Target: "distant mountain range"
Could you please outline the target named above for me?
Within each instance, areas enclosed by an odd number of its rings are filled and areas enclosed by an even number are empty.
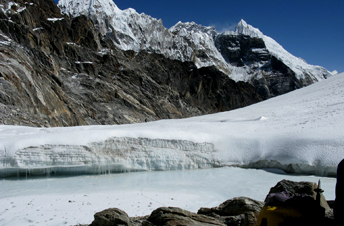
[[[202,26],[193,22],[189,23],[184,23],[180,22],[168,29],[163,26],[162,21],[151,17],[143,13],[139,14],[133,9],[120,10],[112,0],[94,0],[90,1],[78,0],[60,0],[58,5],[62,12],[72,17],[76,17],[81,15],[85,15],[92,19],[99,31],[104,35],[110,37],[119,48],[125,50],[133,50],[137,52],[144,50],[151,52],[162,54],[166,57],[182,61],[191,61],[195,63],[198,68],[211,66],[215,66],[236,81],[252,82],[253,80],[262,79],[273,76],[281,72],[285,75],[285,70],[290,69],[292,74],[296,77],[301,86],[324,79],[332,74],[322,67],[309,65],[302,59],[294,56],[288,52],[274,40],[242,20],[238,24],[235,31],[229,31],[222,33],[218,33],[215,28]],[[269,96],[274,95],[274,93],[270,93]]]
[[[236,81],[249,81],[254,77],[264,77],[262,71],[265,71],[273,56],[283,63],[293,71],[298,79],[305,79],[309,78],[312,81],[318,81],[330,75],[328,71],[321,67],[309,65],[303,60],[292,55],[285,50],[275,41],[242,20],[238,24],[235,32],[230,31],[222,33],[218,33],[213,27],[204,27],[193,22],[189,23],[184,23],[180,22],[168,29],[163,26],[162,21],[151,17],[143,13],[139,14],[133,9],[120,10],[112,0],[98,0],[92,1],[76,0],[60,0],[58,5],[62,12],[72,17],[76,17],[81,15],[85,15],[92,19],[99,31],[113,40],[120,49],[137,51],[145,50],[157,53],[160,53],[169,58],[184,61],[192,61],[199,67],[215,66],[227,73],[230,77]],[[241,39],[250,39],[249,43]],[[257,39],[257,43],[253,43],[255,39]]]
[[[171,118],[181,118],[224,111],[246,106],[274,96],[280,95],[325,79],[332,74],[321,66],[313,66],[287,52],[274,40],[242,20],[238,24],[236,30],[220,33],[212,27],[206,27],[193,23],[178,23],[169,29],[165,28],[161,21],[144,14],[139,14],[133,9],[120,10],[112,0],[60,0],[58,6],[51,0],[12,1],[4,0],[0,6],[0,123],[36,126],[68,126],[98,124],[119,124],[140,122]]]

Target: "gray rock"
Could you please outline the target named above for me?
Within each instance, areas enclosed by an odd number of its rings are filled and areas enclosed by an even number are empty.
[[[214,225],[225,226],[225,224],[215,218],[199,214],[194,213],[174,207],[161,207],[154,211],[143,225],[147,226],[151,226],[155,225],[156,226],[160,225],[173,226],[177,225],[182,226],[209,226]]]
[[[241,214],[253,213],[257,215],[258,215],[265,203],[257,201],[247,197],[238,197],[226,201],[218,206],[218,207],[211,208],[209,209],[205,208],[201,208],[198,212],[198,213],[203,214],[207,214],[207,212],[210,212],[215,213],[221,216],[233,216]]]
[[[103,211],[99,212],[94,215],[94,220],[90,226],[131,226],[130,220],[127,214],[123,211],[119,209],[115,208],[111,208]]]
[[[198,212],[198,214],[203,214],[214,217],[219,219],[227,225],[246,226],[255,226],[260,212],[265,203],[245,197],[238,197],[226,201],[217,207],[211,208],[201,208]]]

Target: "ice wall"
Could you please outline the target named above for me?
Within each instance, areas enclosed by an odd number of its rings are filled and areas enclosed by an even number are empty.
[[[209,143],[198,143],[182,140],[172,140],[141,138],[116,137],[100,142],[93,142],[87,145],[48,145],[32,146],[16,151],[14,155],[6,155],[6,153],[0,156],[0,177],[20,175],[39,175],[62,174],[98,174],[119,172],[134,171],[169,170],[175,170],[194,169],[215,167],[221,165],[213,158],[214,149],[214,145]]]

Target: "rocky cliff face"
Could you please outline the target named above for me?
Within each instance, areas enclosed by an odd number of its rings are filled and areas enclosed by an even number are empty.
[[[53,0],[18,0],[14,1],[4,0],[0,6],[0,123],[35,126],[69,126],[99,124],[116,124],[142,122],[162,119],[187,117],[234,109],[261,101],[262,97],[251,84],[244,82],[236,82],[214,66],[198,68],[193,62],[176,60],[148,50],[136,51],[119,49],[113,38],[104,35],[98,30],[99,26],[86,16],[70,17],[62,15]]]

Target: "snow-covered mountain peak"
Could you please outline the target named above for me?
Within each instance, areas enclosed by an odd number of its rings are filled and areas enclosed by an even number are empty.
[[[245,20],[241,19],[237,26],[236,27],[236,33],[239,34],[247,35],[253,37],[261,37],[263,36],[262,32],[258,29],[248,24],[247,24]]]
[[[178,33],[180,33],[181,30],[186,29],[184,30],[188,32],[201,33],[205,33],[213,37],[218,34],[217,30],[214,27],[210,26],[205,26],[198,24],[194,22],[186,22],[184,23],[180,21],[178,23],[169,29],[169,31],[175,34]]]
[[[239,27],[248,27],[249,26],[244,19],[241,19],[237,25],[237,29]]]
[[[135,9],[130,8],[123,10],[119,9],[112,0],[88,0],[84,2],[84,0],[59,0],[58,7],[60,8],[62,13],[75,17],[77,16],[84,15],[90,18],[98,29],[103,35],[110,35],[111,37],[115,37],[116,45],[123,50],[130,50],[139,51],[142,49],[146,49],[146,45],[149,45],[149,41],[155,36],[150,33],[158,31],[168,30],[162,26],[162,22],[143,13],[141,14],[137,13]]]
[[[339,74],[337,70],[335,70],[331,72],[334,76],[335,75]]]
[[[245,20],[241,19],[239,23],[237,25],[235,31],[226,31],[221,34],[226,35],[246,35],[252,37],[263,38],[264,34],[258,29],[248,24],[247,23]]]
[[[108,15],[121,14],[122,12],[112,0],[72,0],[74,1],[68,0],[59,0],[58,5],[62,12],[69,15],[73,16],[88,15],[92,13],[99,14],[104,14]]]
[[[295,56],[290,53],[286,50],[276,41],[272,38],[263,34],[259,29],[252,26],[246,23],[246,21],[242,19],[238,24],[234,33],[233,31],[224,32],[223,35],[242,35],[249,36],[253,38],[258,38],[263,40],[267,50],[271,54],[290,68],[296,74],[297,78],[304,79],[306,74],[310,76],[313,81],[319,81],[332,75],[331,73],[324,68],[317,66],[310,65],[303,59]]]

